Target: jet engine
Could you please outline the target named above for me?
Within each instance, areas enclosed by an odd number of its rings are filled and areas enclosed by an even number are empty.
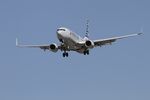
[[[94,46],[94,42],[90,40],[88,40],[85,42],[85,46],[88,48],[93,48]]]
[[[49,46],[49,50],[53,52],[57,52],[58,51],[58,47],[57,44],[54,43]]]

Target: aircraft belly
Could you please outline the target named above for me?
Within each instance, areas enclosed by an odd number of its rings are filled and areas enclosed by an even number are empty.
[[[81,46],[77,44],[80,40],[78,40],[68,37],[60,37],[58,36],[59,41],[60,39],[63,40],[64,43],[67,48],[68,46],[68,50],[71,51],[75,51],[79,53],[83,53],[85,50],[85,49],[81,47]]]
[[[76,45],[76,42],[69,38],[64,40],[64,44],[66,44],[69,48],[70,50],[75,51],[80,48],[80,47]]]

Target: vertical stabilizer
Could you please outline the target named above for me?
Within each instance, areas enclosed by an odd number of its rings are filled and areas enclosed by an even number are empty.
[[[89,20],[87,20],[86,26],[86,30],[85,37],[89,38]]]

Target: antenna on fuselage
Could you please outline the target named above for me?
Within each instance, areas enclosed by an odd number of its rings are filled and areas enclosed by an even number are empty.
[[[89,38],[89,20],[87,18],[86,28],[86,32],[85,37]]]

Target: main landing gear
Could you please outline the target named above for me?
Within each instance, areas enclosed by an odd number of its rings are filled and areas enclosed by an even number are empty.
[[[82,53],[85,55],[89,55],[89,50],[87,50]]]
[[[68,49],[68,47],[64,45],[64,41],[61,39],[58,40],[61,42],[61,51],[64,51],[62,55],[64,57],[68,57],[69,55],[67,51],[66,53],[66,49]]]
[[[68,52],[64,52],[63,55],[63,57],[68,57],[69,56]]]

